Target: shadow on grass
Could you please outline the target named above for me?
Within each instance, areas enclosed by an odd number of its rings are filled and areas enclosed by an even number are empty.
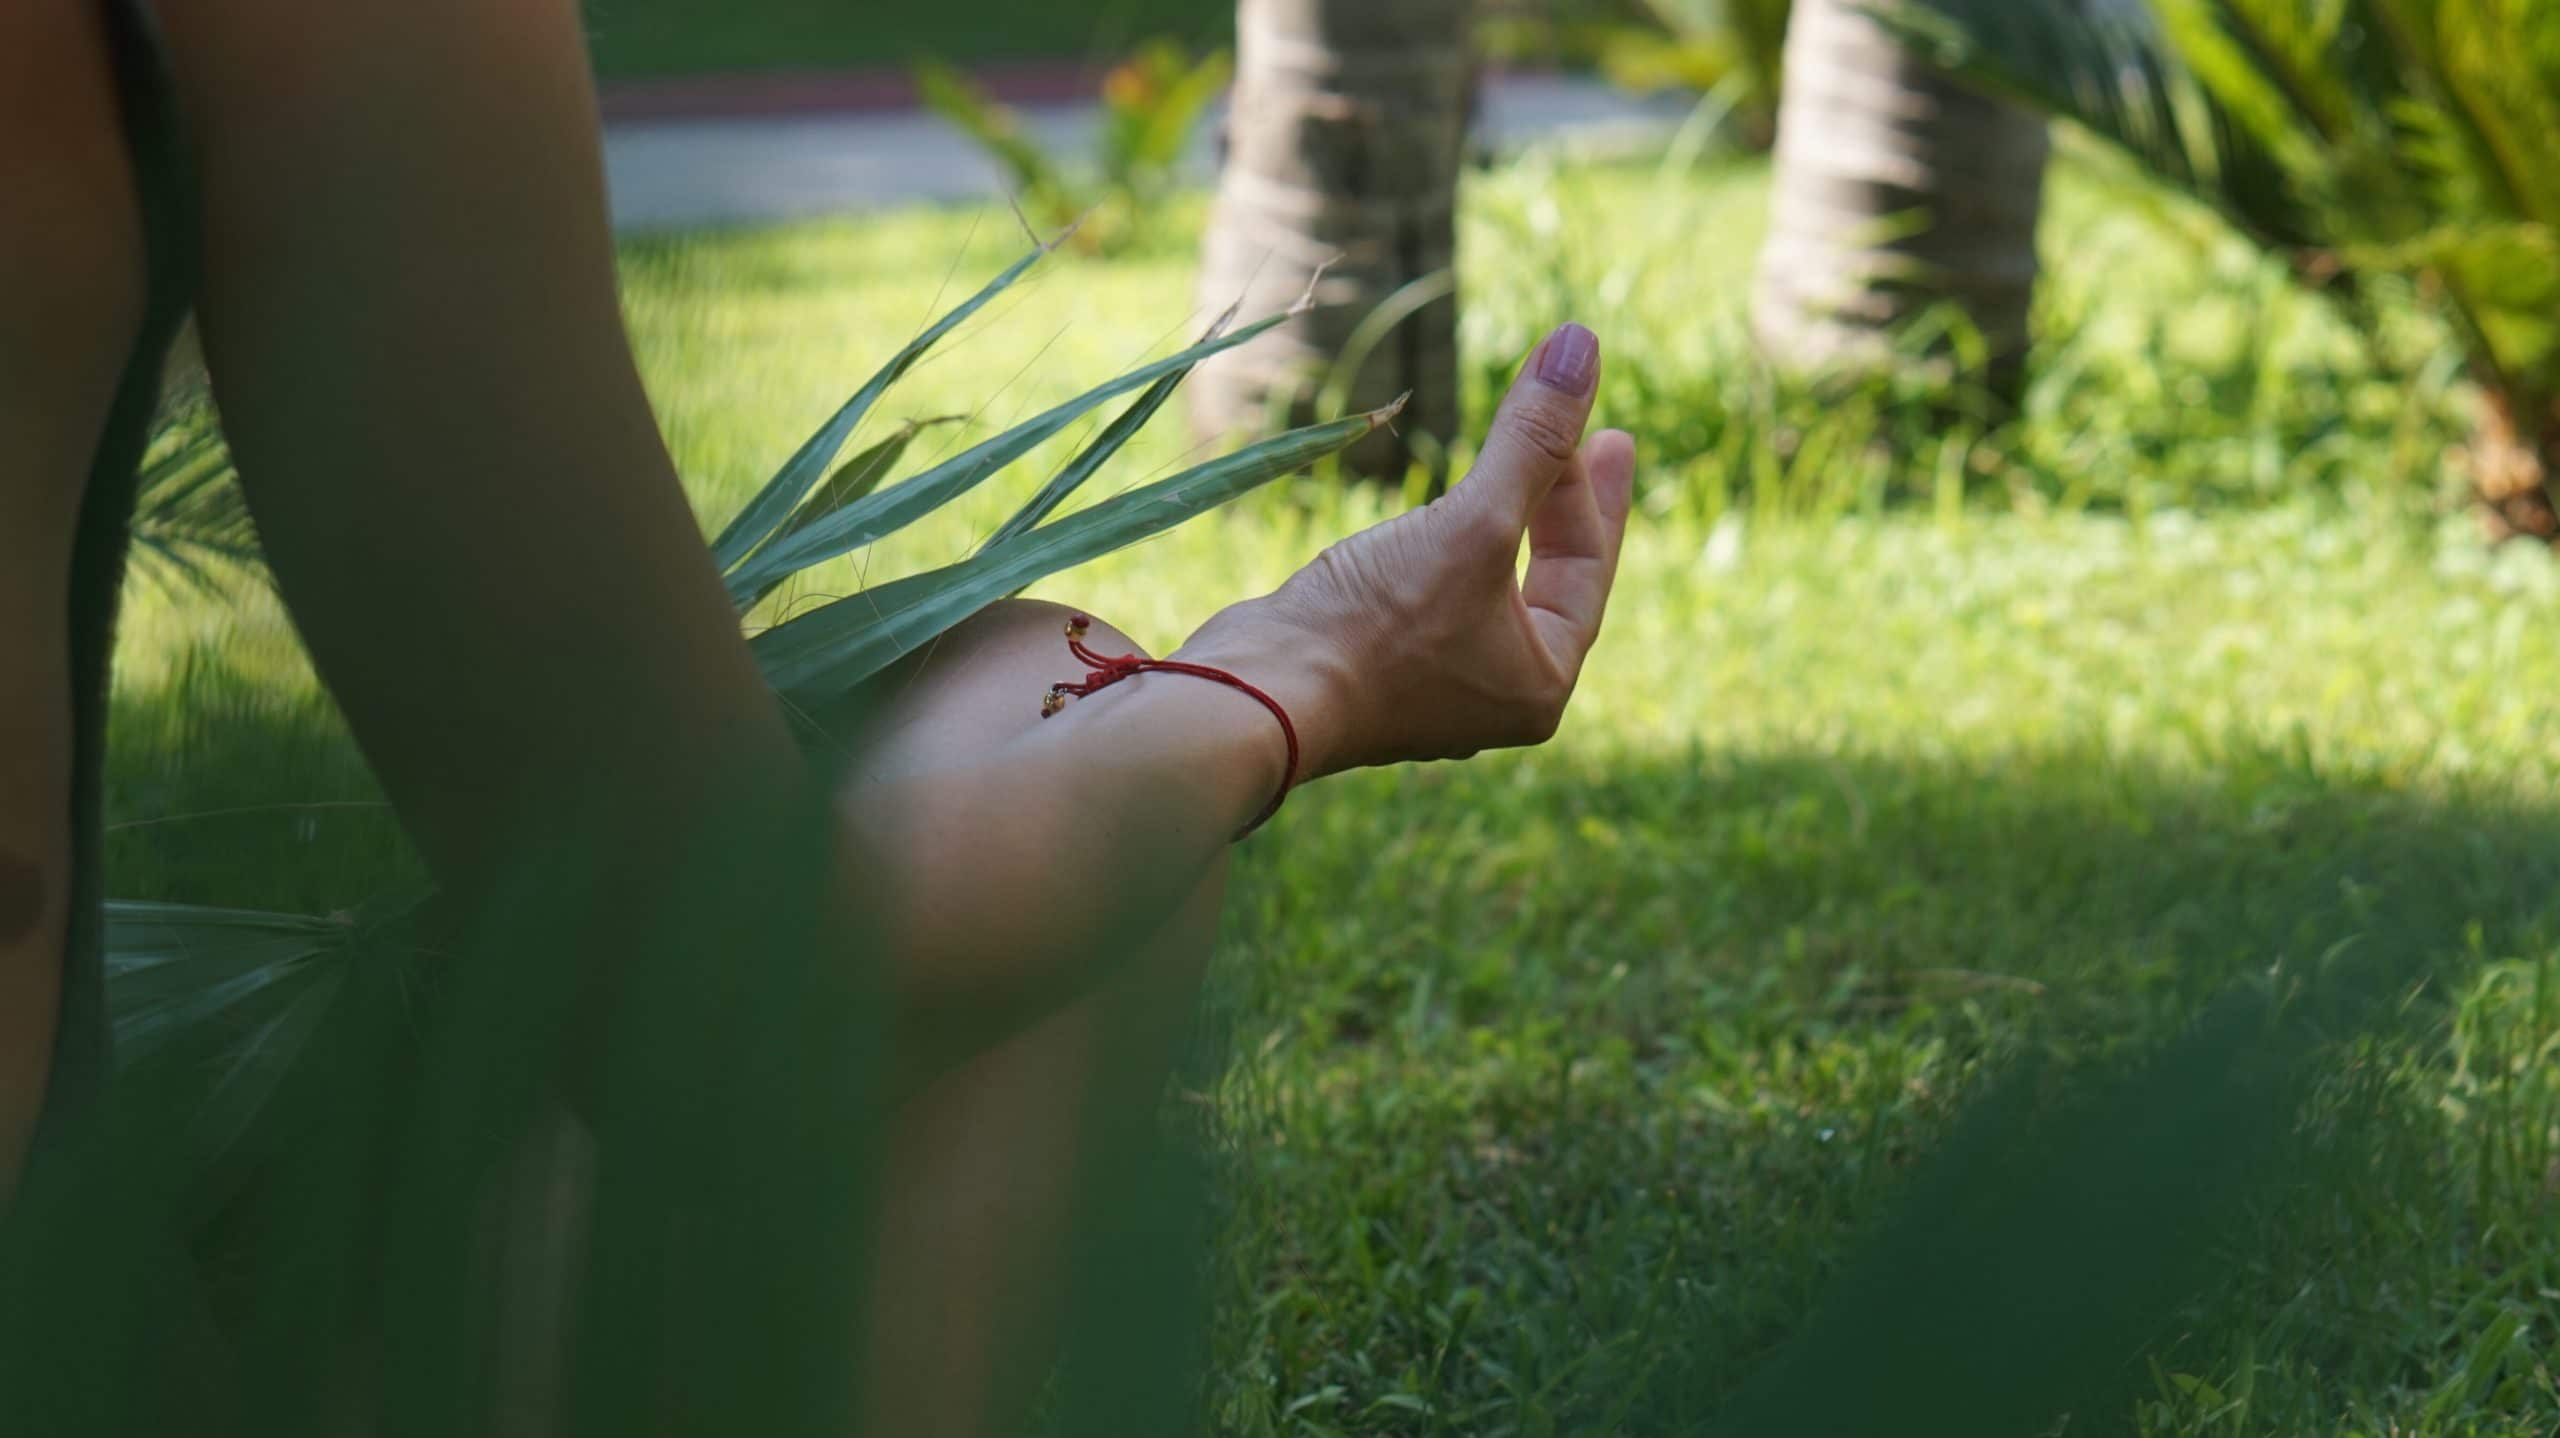
[[[241,674],[209,653],[197,652],[176,666],[169,683],[117,695],[111,709],[106,797],[106,865],[109,896],[318,914],[346,909],[422,878],[422,870],[334,706],[315,686],[288,689]]]
[[[1241,939],[1348,1036],[1481,1024],[1584,994],[1572,1016],[1645,1045],[1669,1041],[1694,1018],[1748,1042],[1898,1021],[1907,1007],[1989,1006],[1992,1018],[2095,1041],[2181,1020],[2238,974],[2316,955],[2367,895],[2454,948],[2472,923],[2513,944],[2560,935],[2560,811],[2499,791],[2416,794],[2374,774],[2322,772],[2291,751],[2227,746],[2204,773],[2175,773],[2095,752],[2060,750],[1950,760],[1760,752],[1636,760],[1551,753],[1354,777],[1297,799],[1272,851],[1246,850]]]
[[[1424,1078],[1331,1125],[1339,1158],[1229,1201],[1238,1268],[1275,1255],[1331,1284],[1362,1271],[1320,1235],[1365,1229],[1410,1254],[1356,1279],[1380,1298],[1367,1326],[1309,1325],[1320,1352],[1262,1377],[1282,1401],[1338,1375],[1328,1362],[1419,1374],[1418,1408],[1373,1409],[1353,1426],[1388,1432],[1470,1431],[1507,1422],[1577,1431],[2001,1433],[2107,1430],[2153,1382],[2142,1355],[2201,1354],[2201,1369],[2256,1340],[2259,1358],[2321,1374],[2265,1399],[2265,1422],[2334,1420],[2338,1394],[2449,1382],[2506,1296],[2558,1287],[2540,1188],[2560,1101],[2545,1081],[2468,1128],[2434,1123],[2451,1004],[2485,955],[2548,955],[2560,926],[2560,817],[2504,794],[2413,795],[2374,775],[2324,773],[2295,750],[2224,745],[2193,775],[2066,751],[1973,762],[1772,754],[1595,763],[1564,753],[1356,779],[1309,799],[1242,866],[1238,946],[1275,962],[1256,1003],[1328,1025],[1317,1063],[1356,1053],[1465,1070],[1468,1036],[1506,1029],[1533,1035],[1463,1099],[1435,1098]],[[109,883],[118,895],[326,911],[413,879],[412,861],[323,702],[276,703],[213,672],[118,708],[112,822],[208,816],[117,831]],[[1070,1318],[1070,1333],[1143,1335],[1093,1358],[1115,1410],[1178,1411],[1191,1377],[1138,1361],[1181,1342],[1164,1272],[1154,1321],[1117,1303]],[[669,1193],[731,1226],[773,1196],[701,1187],[663,1143],[634,1139],[627,1224]],[[688,1269],[707,1297],[753,1304],[758,1285]],[[822,1250],[851,1201],[818,1211],[793,1256]],[[788,1324],[741,1321],[723,1342],[796,1343]],[[1189,1226],[1156,1184],[1138,1209],[1160,1231]],[[639,1227],[619,1282],[660,1282]],[[735,1374],[819,1373],[741,1348]],[[741,1229],[725,1255],[744,1270],[775,1254]],[[263,1317],[267,1343],[290,1343],[292,1292]],[[1108,1251],[1168,1258],[1127,1222]],[[841,1156],[822,1167],[829,1192],[860,1193]],[[417,1253],[459,1253],[471,1236],[439,1230]],[[786,1186],[799,1166],[778,1149],[759,1168]],[[2462,1401],[2497,1401],[2495,1363]],[[635,1355],[661,1340],[635,1331],[610,1340]],[[843,1307],[800,1293],[782,1314]],[[775,1009],[738,1015],[740,1045]],[[1259,1182],[1248,1152],[1229,1184]],[[777,1144],[815,1130],[766,1124]],[[632,1092],[666,1087],[640,1064]]]
[[[1266,1023],[1328,1040],[1255,1076],[1249,1091],[1280,1095],[1242,1123],[1238,1182],[1280,1186],[1271,1215],[1246,1196],[1241,1224],[1291,1223],[1283,1255],[1327,1281],[1379,1273],[1388,1296],[1357,1321],[1253,1318],[1223,1346],[1285,1398],[1405,1372],[1448,1432],[1529,1419],[1574,1431],[2001,1433],[2110,1430],[2173,1371],[2287,1367],[2294,1381],[2261,1383],[2255,1422],[2334,1423],[2351,1403],[2453,1381],[2507,1303],[2553,1316],[2551,1168],[2560,1089],[2544,1072],[2560,1023],[2552,952],[2560,921],[2560,816],[2506,794],[2411,794],[2374,775],[2323,773],[2296,749],[2225,744],[2191,774],[2065,751],[1976,761],[1757,754],[1634,761],[1547,756],[1356,782],[1297,815],[1290,850],[1249,863],[1240,945],[1279,970],[1242,1002]],[[2491,1043],[2469,1003],[2485,963],[2528,954]],[[2439,1413],[2526,1414],[2486,1370]],[[1408,911],[1399,924],[1292,926],[1314,904],[1335,915]]]

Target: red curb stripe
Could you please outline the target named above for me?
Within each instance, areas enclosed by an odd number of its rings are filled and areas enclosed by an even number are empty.
[[[911,111],[921,106],[911,72],[903,68],[874,67],[842,70],[771,70],[612,80],[601,85],[601,111],[606,122],[770,117]],[[1015,105],[1082,104],[1095,102],[1108,64],[1080,59],[991,63],[963,68],[970,79],[999,102]],[[1484,65],[1479,81],[1511,77],[1535,78],[1564,73],[1544,66]]]
[[[868,68],[855,70],[734,72],[610,81],[603,86],[600,98],[605,121],[771,117],[912,110],[920,104],[914,80],[905,69]],[[1091,101],[1098,92],[1104,67],[1081,61],[1033,61],[971,67],[965,72],[982,89],[1006,104],[1031,105]]]

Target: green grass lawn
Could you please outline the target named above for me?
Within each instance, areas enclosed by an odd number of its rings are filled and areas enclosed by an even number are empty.
[[[2283,1178],[2187,1257],[2203,1286],[2068,1432],[2550,1435],[2560,1387],[2560,573],[2544,555],[2480,552],[2439,501],[2463,401],[2415,318],[2372,351],[2242,253],[2075,171],[2054,205],[2039,381],[2022,424],[1988,438],[1934,424],[1890,388],[1820,396],[1758,374],[1738,330],[1763,179],[1558,173],[1534,161],[1475,180],[1467,205],[1464,337],[1476,401],[1553,320],[1575,313],[1610,346],[1602,416],[1642,436],[1647,485],[1607,636],[1563,734],[1546,750],[1346,778],[1304,795],[1242,852],[1210,1006],[1217,1045],[1182,1093],[1215,1116],[1222,1233],[1209,1405],[1218,1432],[1444,1434],[1657,1431],[1714,1410],[1809,1326],[1872,1235],[1926,1251],[1932,1230],[1879,1229],[2004,1075],[2034,1063],[2041,1092],[2157,1050],[2225,990],[2319,985],[2360,955],[2388,960],[2385,1017],[2329,1032],[2316,1086],[2263,1145]],[[128,635],[113,732],[114,893],[318,909],[355,903],[409,866],[357,758],[272,611],[143,597]],[[868,222],[642,244],[625,251],[628,310],[653,395],[705,521],[721,519],[897,340],[1016,247],[1009,218],[916,212]],[[893,413],[1019,416],[1169,342],[1190,324],[1191,207],[1139,254],[1055,265],[907,382]],[[1163,646],[1392,502],[1305,482],[1048,585]],[[1947,1311],[1879,1303],[1827,1363],[1829,1390],[1919,1406],[1970,1379],[1917,1364],[1957,1326],[2039,1335],[1950,1295]],[[1011,490],[964,504],[928,535],[811,577],[828,593],[947,559],[1006,510]],[[2113,1129],[2072,1132],[2066,1107],[2040,1193],[2062,1215],[2105,1206],[2069,1155],[2117,1150]],[[2161,1152],[2224,1116],[2151,1087]],[[1132,448],[1123,483],[1171,463],[1186,443],[1170,422]]]
[[[606,79],[737,70],[904,66],[928,56],[959,63],[1033,59],[1114,60],[1151,36],[1169,36],[1203,47],[1233,45],[1234,7],[1230,0],[1117,0],[1104,6],[1046,5],[1014,0],[976,0],[964,5],[857,5],[838,0],[741,0],[717,6],[678,0],[586,0],[590,45],[597,68]]]

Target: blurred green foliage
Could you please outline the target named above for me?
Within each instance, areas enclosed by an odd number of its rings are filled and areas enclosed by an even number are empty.
[[[1639,95],[1675,91],[1697,96],[1719,132],[1748,149],[1765,148],[1772,142],[1783,69],[1783,49],[1790,0],[1539,0],[1537,4],[1488,4],[1478,26],[1482,48],[1495,59],[1529,68],[1560,65],[1595,68],[1615,84]]]
[[[1039,4],[1016,0],[969,0],[966,4],[867,6],[835,0],[738,0],[716,5],[683,0],[584,0],[591,48],[599,73],[610,79],[726,71],[905,67],[926,54],[961,63],[992,61],[1098,60],[1122,53],[1147,36],[1162,35],[1202,48],[1232,46],[1235,10],[1232,0],[1116,0],[1101,6]]]
[[[1017,200],[1038,223],[1055,232],[1074,226],[1072,244],[1089,253],[1115,252],[1157,225],[1159,209],[1178,181],[1180,164],[1209,106],[1227,86],[1232,66],[1223,50],[1195,59],[1177,42],[1159,37],[1107,71],[1101,81],[1099,126],[1090,159],[1052,153],[1027,131],[1015,110],[995,100],[954,68],[936,61],[917,68],[918,88],[924,103],[976,142],[1008,173]]]
[[[2286,271],[2197,207],[2098,168],[2062,166],[2050,185],[2028,386],[2014,423],[1992,423],[1993,407],[1946,366],[1918,364],[1850,381],[1792,376],[1760,362],[1742,309],[1765,213],[1764,170],[1748,161],[1601,175],[1535,157],[1481,181],[1462,236],[1468,282],[1462,334],[1488,388],[1547,325],[1571,316],[1592,325],[1612,343],[1601,393],[1608,419],[1645,437],[1653,501],[1710,519],[1735,506],[1833,515],[1918,504],[1947,514],[1981,503],[2038,511],[2255,508],[2293,495],[2362,507],[2431,504],[2448,489],[2447,454],[2468,426],[2459,354],[2410,288],[2379,280],[2360,318],[2298,288]],[[1927,320],[1908,338],[1916,353],[1930,343]],[[1643,220],[1604,226],[1598,215]]]
[[[2212,206],[2307,280],[2350,295],[2375,282],[2418,291],[2458,338],[2464,366],[2485,402],[2469,461],[2475,482],[2511,527],[2551,537],[2560,524],[2540,486],[2560,455],[2560,177],[2543,155],[2560,123],[2560,9],[2530,0],[2163,0],[2156,12],[1970,0],[1926,0],[1900,8],[1904,24],[1963,67],[2081,126],[2147,172]]]

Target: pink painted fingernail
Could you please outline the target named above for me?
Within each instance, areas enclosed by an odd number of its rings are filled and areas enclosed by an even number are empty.
[[[1542,344],[1535,370],[1539,382],[1566,394],[1579,397],[1590,392],[1596,375],[1599,344],[1593,332],[1578,323],[1567,322],[1556,329]]]

